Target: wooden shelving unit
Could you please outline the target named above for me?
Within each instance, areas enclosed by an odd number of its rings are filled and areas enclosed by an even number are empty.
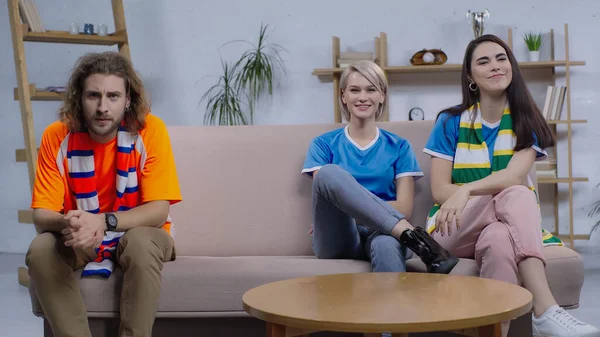
[[[561,124],[559,125],[566,124],[586,124],[588,120],[550,120],[546,122],[551,125],[554,124]]]
[[[46,91],[37,89],[35,84],[29,84],[29,95],[31,101],[62,101],[64,97],[64,93],[53,92],[51,91]],[[19,89],[14,87],[14,100],[19,100]]]
[[[462,69],[462,64],[446,64],[442,65],[422,65],[414,66],[410,65],[404,66],[389,66],[381,68],[388,74],[415,73],[428,73],[451,72],[460,72]],[[542,61],[538,62],[519,62],[520,69],[540,69],[557,67],[566,65],[566,61]],[[311,75],[320,76],[332,76],[335,74],[341,74],[344,69],[342,68],[322,68],[320,69],[314,69]],[[585,61],[571,61],[570,66],[581,66],[585,65]]]
[[[569,41],[568,24],[564,24],[565,54],[563,60],[556,60],[554,44],[554,30],[550,30],[551,60],[535,62],[519,62],[519,68],[524,69],[547,69],[550,73],[552,82],[556,82],[555,71],[557,67],[564,67],[566,77],[566,120],[549,120],[548,123],[556,135],[557,125],[565,125],[567,129],[567,159],[568,165],[567,174],[553,179],[539,179],[537,184],[550,184],[554,186],[554,215],[555,220],[553,234],[560,238],[571,247],[574,247],[574,240],[589,239],[589,235],[574,235],[573,230],[573,183],[589,182],[587,177],[573,177],[572,162],[572,127],[576,124],[586,124],[588,120],[571,120],[571,90],[570,72],[572,66],[586,66],[586,61],[574,61],[570,59],[569,50]],[[387,33],[381,32],[379,36],[375,38],[375,54],[376,62],[382,69],[386,75],[392,74],[460,72],[463,64],[426,65],[418,66],[407,65],[393,66],[388,65],[387,48]],[[332,68],[317,68],[312,71],[312,75],[319,77],[323,80],[332,79],[334,87],[334,119],[336,123],[342,123],[341,111],[338,103],[340,92],[339,83],[341,74],[344,69],[340,68],[338,62],[340,51],[340,39],[334,35],[332,39]],[[569,233],[565,235],[559,233],[558,194],[558,184],[567,184],[569,195]],[[513,32],[509,28],[507,45],[512,48],[513,43],[512,38]],[[389,104],[383,116],[383,121],[389,121]],[[556,155],[556,145],[552,150]]]
[[[20,101],[20,108],[25,149],[16,149],[15,161],[27,163],[30,190],[33,190],[38,149],[35,137],[32,106],[30,101],[62,101],[64,97],[63,93],[40,90],[35,85],[29,83],[25,53],[25,42],[96,45],[109,46],[117,46],[120,53],[130,59],[130,53],[123,4],[122,0],[111,0],[115,28],[115,32],[106,36],[79,34],[74,35],[64,31],[31,32],[27,24],[22,23],[18,4],[19,0],[8,0],[8,9],[16,72],[17,86],[14,90],[14,99]],[[33,224],[32,210],[18,210],[18,222]],[[19,267],[18,275],[19,283],[28,286],[28,275],[25,267]]]
[[[52,43],[75,44],[102,45],[108,46],[127,43],[127,37],[124,30],[105,36],[80,34],[74,35],[64,31],[47,31],[42,33],[27,31],[23,35],[23,41],[28,42],[41,42]]]
[[[588,182],[589,180],[588,178],[578,177],[573,177],[571,178],[563,178],[545,179],[541,179],[537,180],[538,184],[554,184],[561,183],[578,182]]]

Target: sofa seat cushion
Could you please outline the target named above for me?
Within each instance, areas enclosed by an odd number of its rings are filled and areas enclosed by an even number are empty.
[[[200,312],[243,311],[241,298],[246,291],[254,287],[271,282],[292,278],[324,274],[371,272],[371,264],[365,261],[347,260],[324,260],[309,256],[293,257],[254,256],[250,257],[212,257],[178,256],[176,260],[164,264],[162,276],[162,286],[158,312]],[[120,268],[116,268],[110,279],[93,278],[89,277],[83,279],[79,277],[81,271],[76,271],[75,275],[80,286],[85,305],[90,317],[105,316],[108,312],[118,313],[122,275]],[[39,316],[43,315],[37,299],[32,301],[34,313]],[[32,298],[35,298],[35,285],[31,285]]]
[[[179,313],[186,312],[190,313],[243,311],[241,299],[244,292],[254,287],[271,282],[298,277],[326,274],[371,272],[371,266],[367,261],[344,260],[325,260],[317,259],[313,256],[289,257],[256,256],[240,257],[210,257],[180,256],[174,261],[163,264],[162,287],[157,317],[162,313],[175,312]],[[559,304],[564,307],[577,307],[584,276],[583,262],[577,252],[565,247],[545,247],[544,252],[548,261],[546,271],[552,293]],[[118,313],[122,275],[120,268],[116,268],[110,279],[91,277],[80,279],[80,270],[75,273],[88,312],[90,317],[113,316]],[[475,260],[462,258],[451,274],[478,276],[478,268]],[[411,258],[406,265],[409,272],[427,272],[419,258]],[[32,307],[35,314],[39,316],[43,315],[35,294],[35,285],[31,282]]]
[[[563,246],[549,246],[542,248],[547,260],[546,273],[551,291],[559,305],[568,308],[576,308],[579,304],[579,299],[584,280],[584,269],[583,262],[578,253],[571,249]],[[469,259],[460,259],[460,261],[450,274],[474,276],[479,276],[479,269],[475,260]],[[407,263],[407,270],[417,272],[426,272],[426,268],[419,258],[411,258]]]

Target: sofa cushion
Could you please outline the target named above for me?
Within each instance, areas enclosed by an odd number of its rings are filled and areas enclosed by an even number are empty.
[[[571,249],[563,246],[549,246],[542,249],[547,259],[546,274],[551,291],[555,298],[558,304],[564,307],[573,308],[578,306],[580,294],[583,285],[584,277],[584,269],[583,262],[578,253]],[[479,276],[479,269],[475,260],[469,259],[460,259],[459,264],[453,269],[452,274],[475,276]],[[426,272],[426,268],[419,258],[412,258],[407,263],[407,268],[409,271]]]
[[[562,246],[551,246],[544,248],[544,253],[548,261],[546,269],[546,273],[551,292],[552,292],[558,304],[564,307],[568,307],[575,308],[579,306],[579,300],[584,281],[584,265],[580,255],[575,251],[569,248]]]
[[[289,257],[272,257],[268,256],[248,257],[196,257],[184,256],[164,264],[162,276],[162,288],[158,312],[198,312],[243,311],[241,299],[244,292],[259,285],[284,279],[323,274],[369,272],[371,268],[369,262],[350,260],[327,260],[317,259],[313,256]],[[560,305],[566,307],[576,307],[579,302],[579,296],[583,282],[583,264],[579,255],[574,251],[565,247],[545,247],[544,252],[548,260],[546,271],[552,292]],[[90,317],[104,316],[108,313],[118,313],[122,275],[120,268],[117,268],[109,279],[91,277],[80,279],[80,271],[76,272],[76,277],[80,286],[85,305]],[[478,276],[478,268],[475,260],[462,258],[451,274]],[[408,261],[408,271],[417,272],[427,272],[419,258],[413,258]],[[41,315],[41,309],[35,297],[35,287],[33,281],[30,288],[34,313]]]
[[[198,312],[243,311],[241,298],[246,291],[254,287],[271,282],[292,278],[324,274],[371,272],[371,264],[365,261],[347,260],[324,260],[309,256],[303,257],[194,257],[184,256],[164,264],[162,276],[162,286],[158,312]],[[118,267],[108,280],[92,277],[81,279],[76,271],[76,277],[80,286],[85,305],[90,317],[106,316],[106,312],[118,313],[122,274]],[[42,311],[37,300],[32,300],[35,315],[41,315]],[[31,289],[32,295],[35,295],[35,287],[32,283]]]

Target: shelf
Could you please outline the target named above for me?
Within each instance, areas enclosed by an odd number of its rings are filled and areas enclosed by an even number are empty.
[[[570,179],[568,178],[564,178],[544,179],[538,179],[538,184],[550,184],[565,183],[569,183],[569,181],[576,182],[588,182],[589,178],[579,177],[574,177]]]
[[[528,62],[519,62],[519,67],[522,69],[529,69],[550,68],[559,67],[568,65],[565,60],[556,60],[554,61],[550,61]],[[586,61],[570,61],[568,66],[582,66],[586,65]]]
[[[20,266],[19,268],[18,266],[18,283],[26,287],[29,287],[29,280],[28,269],[25,267]]]
[[[66,31],[56,31],[36,32],[26,31],[23,35],[23,40],[27,42],[61,43],[68,44],[104,45],[108,46],[126,43],[127,42],[127,38],[124,32],[117,32],[105,36],[82,34],[71,34]]]
[[[386,72],[391,74],[406,73],[415,73],[438,72],[460,72],[462,69],[462,64],[445,64],[443,65],[422,65],[414,66],[410,65],[404,66],[389,66],[384,68]]]
[[[547,123],[550,124],[569,124],[569,121],[567,120],[548,120]],[[572,120],[571,119],[570,124],[586,124],[587,122],[587,120]]]
[[[27,210],[18,210],[18,222],[20,223],[29,224],[33,224],[33,210],[29,209]]]
[[[410,65],[404,66],[388,66],[383,68],[384,71],[391,74],[400,73],[416,73],[439,72],[458,72],[462,71],[462,64],[445,64],[443,65],[424,65],[414,66]],[[519,67],[522,69],[550,69],[561,66],[567,66],[567,61],[557,61],[524,62],[519,62]],[[321,68],[319,69],[314,69],[311,75],[320,76],[331,76],[334,74],[342,73],[344,69],[342,68]],[[584,61],[570,61],[568,66],[582,66],[587,63]]]
[[[64,97],[64,93],[53,92],[49,91],[39,90],[36,87],[34,83],[29,85],[30,92],[30,96],[32,101],[63,101]],[[18,88],[14,88],[14,100],[19,100]]]
[[[566,241],[570,241],[570,236],[567,234],[558,234],[558,235],[553,233],[553,235],[561,240],[566,243]],[[575,240],[589,240],[590,235],[584,235],[586,234],[580,235],[582,234],[576,235],[574,233],[573,238]]]
[[[15,151],[15,161],[18,162],[26,162],[26,154],[25,149],[18,149],[16,150]],[[39,152],[39,148],[38,147],[37,152]]]

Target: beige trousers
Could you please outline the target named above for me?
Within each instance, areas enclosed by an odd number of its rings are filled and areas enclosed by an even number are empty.
[[[158,304],[161,285],[161,272],[164,262],[175,260],[174,240],[167,232],[160,228],[141,227],[128,230],[120,239],[117,251],[116,261],[123,271],[123,278],[121,294],[120,313],[121,320],[119,332],[120,337],[150,337]],[[91,336],[84,303],[73,272],[82,268],[94,257],[80,251],[76,252],[70,247],[65,247],[61,235],[54,233],[42,233],[33,240],[26,255],[26,262],[31,280],[35,286],[36,294],[45,316],[51,326],[55,337],[78,336],[76,337]]]

